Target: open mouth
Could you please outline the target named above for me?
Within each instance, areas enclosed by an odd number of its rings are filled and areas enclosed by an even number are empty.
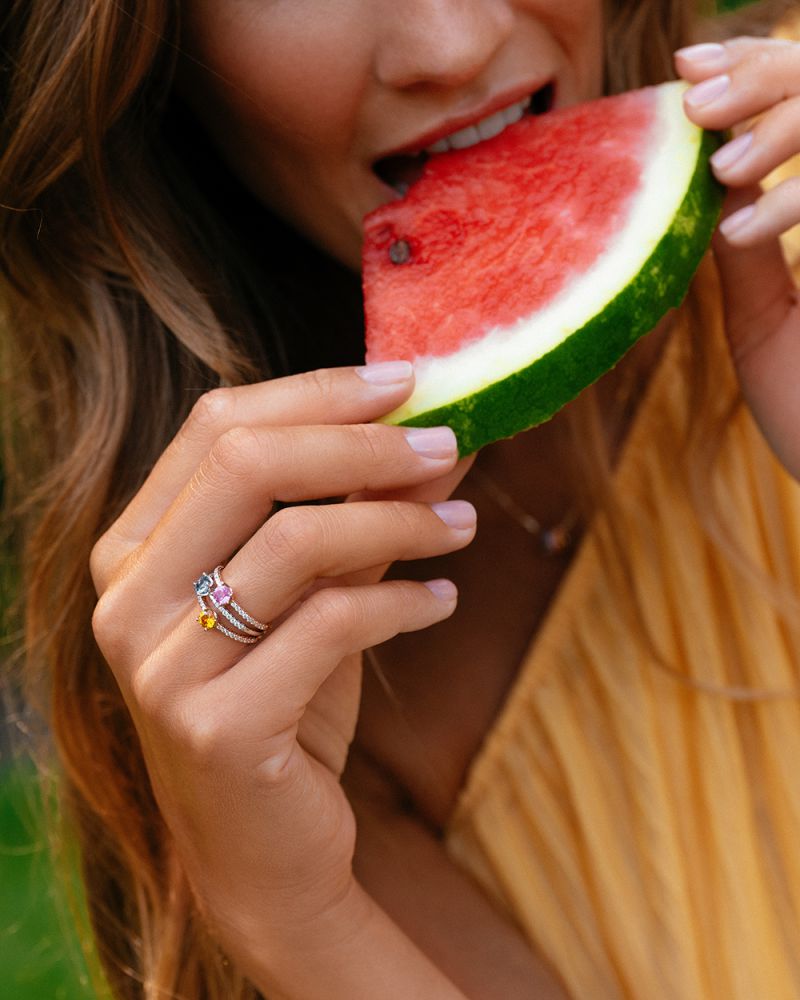
[[[380,180],[395,190],[400,197],[404,196],[412,184],[421,177],[425,163],[434,155],[454,149],[463,149],[493,137],[527,114],[540,115],[550,111],[554,104],[555,84],[551,81],[527,98],[451,135],[439,140],[429,147],[416,153],[391,155],[378,160],[373,166],[373,170]]]

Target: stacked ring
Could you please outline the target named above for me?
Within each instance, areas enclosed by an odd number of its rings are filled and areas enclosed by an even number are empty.
[[[233,599],[233,589],[223,581],[221,574],[223,568],[220,564],[212,573],[204,572],[194,583],[194,590],[200,609],[197,621],[205,631],[216,630],[232,640],[242,643],[251,644],[258,642],[270,628],[269,624],[263,623],[252,617]],[[219,621],[219,615],[226,619],[237,631],[233,632]],[[206,603],[208,597],[214,610]]]

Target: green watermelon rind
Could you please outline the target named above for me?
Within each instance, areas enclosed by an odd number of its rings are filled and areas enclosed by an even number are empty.
[[[706,252],[720,216],[724,188],[715,178],[707,161],[723,141],[721,134],[705,131],[699,145],[694,173],[684,198],[670,226],[638,273],[603,309],[549,352],[521,369],[464,398],[419,413],[399,421],[383,418],[399,426],[429,427],[447,425],[457,434],[460,456],[468,455],[492,442],[509,437],[544,422],[617,363],[641,336],[651,331],[669,310],[682,304],[695,273]]]

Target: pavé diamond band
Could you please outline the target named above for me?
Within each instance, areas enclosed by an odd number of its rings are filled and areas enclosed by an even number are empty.
[[[240,643],[251,644],[258,642],[269,629],[269,624],[263,623],[252,617],[234,600],[232,588],[225,583],[220,575],[224,566],[220,565],[212,573],[204,572],[194,583],[194,590],[200,609],[197,619],[202,628],[208,631],[215,630]],[[234,632],[221,623],[220,615],[238,631]],[[213,607],[208,607],[207,598]]]

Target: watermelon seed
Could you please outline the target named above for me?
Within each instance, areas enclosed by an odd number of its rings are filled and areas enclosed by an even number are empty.
[[[389,251],[389,257],[392,263],[396,265],[400,265],[408,262],[411,258],[411,248],[409,244],[406,240],[398,240],[391,244]]]

